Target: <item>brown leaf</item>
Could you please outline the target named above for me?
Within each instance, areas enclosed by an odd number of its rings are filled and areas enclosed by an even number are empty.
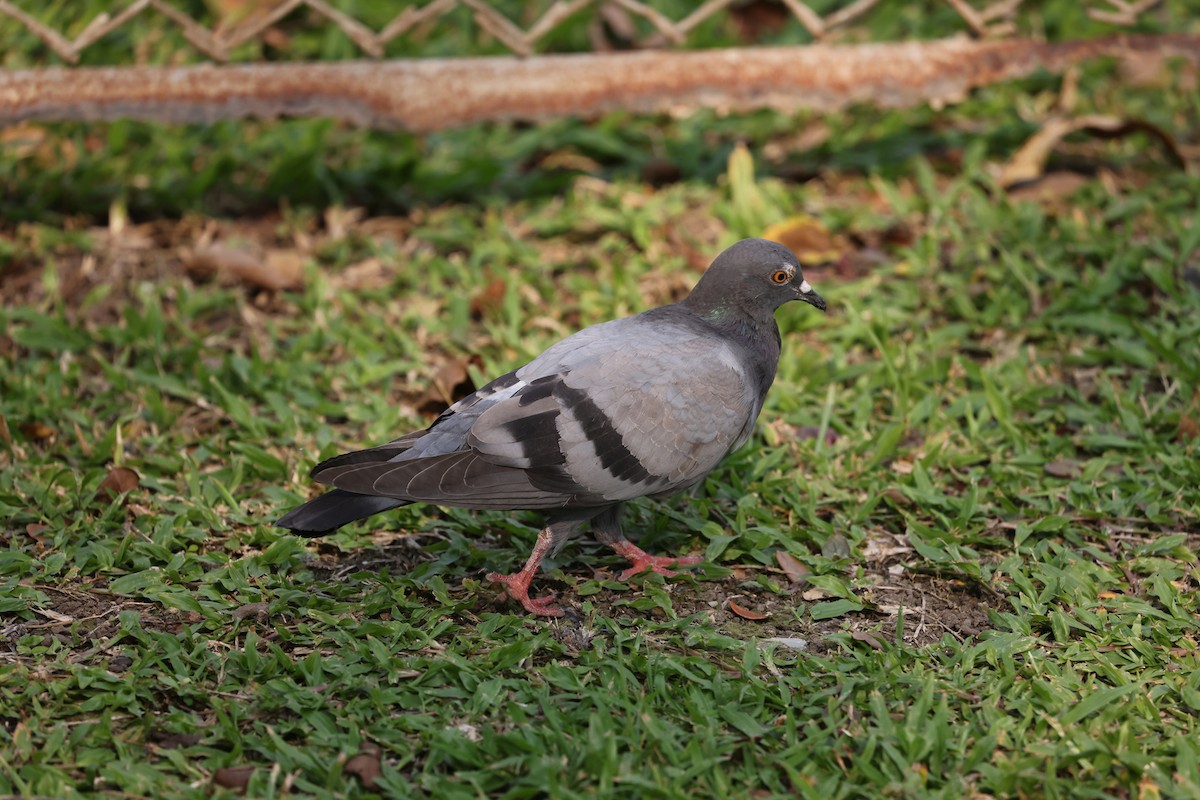
[[[640,171],[641,180],[653,186],[662,186],[679,181],[683,175],[682,169],[676,164],[664,158],[658,157],[652,157],[643,164]]]
[[[362,208],[347,208],[340,206],[329,206],[324,213],[324,220],[327,233],[330,239],[338,240],[345,238],[351,231],[365,216],[366,210]]]
[[[206,0],[206,4],[218,19],[218,29],[224,31],[235,27],[251,25],[269,14],[285,0]]]
[[[266,622],[268,618],[269,604],[264,602],[257,602],[242,605],[231,613],[232,618],[236,620],[240,620],[252,617],[261,622]]]
[[[250,287],[272,291],[300,288],[303,284],[303,256],[296,250],[271,249],[263,256],[222,244],[198,247],[184,257],[185,270],[194,277],[204,278],[214,274],[232,279]]]
[[[391,282],[392,276],[381,260],[375,257],[369,257],[361,261],[349,266],[333,277],[334,281],[344,288],[355,290],[384,288]]]
[[[740,41],[747,43],[754,43],[783,29],[790,19],[787,7],[782,4],[765,0],[749,0],[749,2],[734,3],[729,10],[729,19],[734,25]]]
[[[1061,170],[1049,172],[1039,179],[1019,184],[1007,190],[1009,197],[1014,200],[1044,203],[1070,196],[1082,186],[1091,182],[1091,178],[1079,173]]]
[[[376,785],[376,781],[382,775],[380,753],[380,748],[373,743],[367,742],[362,745],[360,752],[351,758],[344,767],[344,773],[357,777],[365,789],[373,789]]]
[[[442,364],[434,375],[428,388],[416,402],[417,410],[423,414],[439,414],[451,405],[474,391],[475,387],[467,368],[472,358],[451,358]]]
[[[820,428],[817,426],[800,426],[795,429],[795,434],[797,439],[802,441],[816,439],[820,436]],[[833,445],[838,441],[839,435],[831,429],[827,428],[824,435],[824,443],[828,445]]]
[[[140,482],[140,478],[136,472],[128,467],[119,466],[111,468],[99,485],[97,490],[98,494],[103,493],[114,499],[137,488]]]
[[[203,245],[182,254],[183,265],[188,275],[195,279],[209,279],[224,270],[234,269],[236,264],[243,262],[257,263],[258,259],[248,252],[223,245]]]
[[[11,447],[12,444],[10,431],[6,420],[3,414],[0,414],[0,439],[6,446]]]
[[[1200,436],[1200,422],[1188,415],[1181,415],[1178,427],[1178,434],[1177,438],[1181,441],[1191,441]]]
[[[1121,56],[1118,62],[1118,69],[1122,83],[1135,87],[1166,89],[1172,82],[1173,72],[1166,52],[1143,52],[1129,51]]]
[[[21,424],[19,429],[25,437],[32,441],[39,442],[49,440],[56,436],[56,430],[42,423],[37,421]]]
[[[43,147],[48,137],[47,132],[44,126],[30,123],[21,123],[0,128],[0,143],[8,154],[18,160],[26,158],[34,154]]]
[[[796,584],[802,584],[806,582],[811,570],[788,552],[781,550],[775,552],[775,558],[779,566],[792,582]]]
[[[910,247],[916,240],[916,233],[911,225],[903,220],[897,220],[882,231],[880,238],[881,244],[893,248]]]
[[[172,733],[159,733],[154,735],[153,742],[157,747],[164,749],[171,749],[189,747],[196,745],[203,739],[202,735],[195,733],[186,733],[174,732]],[[113,669],[110,662],[110,671],[118,672],[122,671],[132,664],[132,660],[125,657],[129,664],[125,664],[122,669]],[[118,659],[113,659],[114,663]]]
[[[507,282],[502,278],[497,277],[492,280],[480,291],[473,296],[470,302],[470,313],[475,318],[480,318],[499,310],[502,306],[507,293]]]
[[[867,643],[873,649],[878,650],[882,650],[884,646],[882,642],[874,632],[866,631],[852,631],[851,635],[854,640]]]
[[[763,620],[768,618],[769,614],[745,608],[731,600],[728,605],[730,610],[739,616],[745,619],[755,621]]]
[[[885,253],[879,250],[869,248],[858,250],[850,250],[842,253],[831,265],[829,270],[815,271],[806,266],[805,271],[806,275],[815,282],[823,283],[826,276],[833,276],[846,280],[854,280],[868,276],[882,264],[889,260]]]
[[[798,215],[769,226],[763,233],[761,237],[787,246],[797,257],[801,263],[807,265],[835,262],[846,248],[839,244],[820,221],[806,215]]]
[[[1115,138],[1138,132],[1146,133],[1160,142],[1170,159],[1176,166],[1183,167],[1186,161],[1173,137],[1162,129],[1144,120],[1136,118],[1121,118],[1104,115],[1084,115],[1076,118],[1053,117],[1017,151],[1004,167],[998,182],[1007,189],[1043,177],[1046,163],[1053,148],[1068,135],[1080,131],[1105,138]]]
[[[213,783],[236,792],[244,792],[255,770],[255,766],[247,765],[218,768],[213,775]]]
[[[1080,465],[1078,461],[1071,459],[1057,459],[1044,465],[1044,470],[1048,475],[1061,478],[1077,478],[1081,475]]]

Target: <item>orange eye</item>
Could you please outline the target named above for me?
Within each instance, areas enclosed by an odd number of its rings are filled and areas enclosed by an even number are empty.
[[[791,277],[790,273],[781,269],[782,270],[777,270],[770,276],[773,283],[780,285],[787,283]]]

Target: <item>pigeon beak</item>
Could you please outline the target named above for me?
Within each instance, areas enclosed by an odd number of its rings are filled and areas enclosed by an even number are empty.
[[[813,289],[807,280],[802,280],[798,288],[797,299],[807,303],[813,306],[824,313],[827,309],[827,305],[825,300],[817,293]]]

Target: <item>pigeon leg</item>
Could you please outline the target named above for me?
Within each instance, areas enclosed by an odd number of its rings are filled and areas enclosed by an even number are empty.
[[[598,541],[609,546],[619,555],[630,561],[633,565],[620,573],[619,580],[623,582],[640,573],[647,570],[669,577],[678,574],[670,567],[687,567],[702,563],[703,558],[696,556],[652,556],[624,537],[620,527],[621,506],[617,506],[596,517],[593,522],[593,531]]]
[[[518,602],[529,612],[535,615],[557,617],[564,616],[565,612],[553,603],[558,596],[554,593],[535,598],[529,597],[529,589],[542,561],[546,554],[557,550],[573,530],[578,527],[578,522],[571,520],[568,525],[561,522],[548,525],[539,534],[532,551],[524,567],[517,574],[505,575],[495,572],[486,575],[487,580],[503,584],[506,592],[510,598]]]
[[[623,537],[619,540],[607,543],[614,551],[631,562],[632,566],[623,571],[618,578],[623,582],[628,581],[632,577],[648,569],[659,574],[669,577],[678,574],[669,567],[687,567],[696,565],[703,562],[703,558],[698,556],[683,556],[679,557],[663,556],[652,556]]]

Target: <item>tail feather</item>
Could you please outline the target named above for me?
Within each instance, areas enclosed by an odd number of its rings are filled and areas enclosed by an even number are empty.
[[[410,501],[396,498],[368,495],[338,489],[334,489],[291,510],[277,521],[276,525],[303,536],[314,537],[329,533],[348,523],[371,516],[377,513],[409,504]]]

